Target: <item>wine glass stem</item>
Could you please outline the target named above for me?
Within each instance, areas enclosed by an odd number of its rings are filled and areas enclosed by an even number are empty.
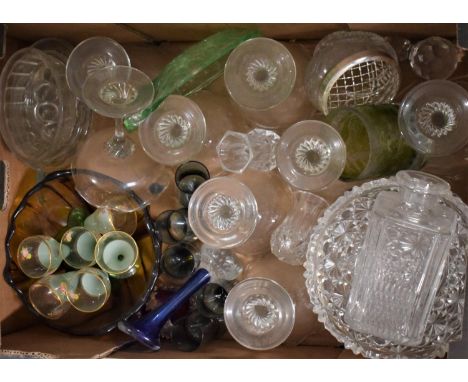
[[[106,148],[109,154],[117,158],[124,158],[129,156],[134,153],[135,148],[135,144],[127,136],[124,128],[123,119],[115,119],[115,132],[113,136],[110,140],[106,142]]]

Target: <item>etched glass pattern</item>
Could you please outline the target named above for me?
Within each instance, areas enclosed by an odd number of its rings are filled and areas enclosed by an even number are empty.
[[[369,182],[346,193],[327,209],[314,229],[310,240],[305,267],[306,285],[314,311],[327,330],[348,349],[369,358],[426,358],[443,357],[447,351],[449,342],[459,340],[461,336],[464,303],[467,256],[466,247],[468,240],[467,220],[468,208],[457,196],[448,196],[444,203],[457,212],[456,234],[450,244],[449,255],[447,259],[433,305],[430,311],[422,342],[417,346],[401,345],[378,337],[353,330],[344,320],[345,310],[353,280],[353,271],[358,253],[361,251],[369,221],[370,214],[377,196],[382,191],[398,191],[399,187],[394,178]]]

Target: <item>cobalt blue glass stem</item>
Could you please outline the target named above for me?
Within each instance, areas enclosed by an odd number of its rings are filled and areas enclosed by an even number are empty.
[[[206,269],[200,268],[193,275],[167,302],[155,310],[132,322],[123,321],[119,322],[118,327],[121,331],[129,335],[142,344],[155,351],[160,350],[160,341],[159,337],[160,331],[166,322],[175,311],[193,294],[210,281],[210,274]]]

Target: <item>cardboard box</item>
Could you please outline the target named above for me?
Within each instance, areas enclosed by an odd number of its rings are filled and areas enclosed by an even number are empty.
[[[64,334],[41,325],[34,318],[21,304],[15,293],[1,277],[0,284],[1,359],[2,353],[17,356],[73,358],[105,357],[130,358],[349,358],[354,356],[333,338],[317,320],[313,312],[305,306],[298,306],[298,318],[292,339],[280,347],[267,352],[256,352],[243,348],[227,336],[221,340],[212,342],[193,353],[187,353],[164,350],[154,353],[119,350],[129,342],[129,338],[116,330],[103,337],[78,337]],[[156,76],[169,61],[191,43],[226,27],[256,27],[251,24],[228,25],[224,24],[9,24],[8,29],[7,54],[0,62],[0,69],[14,51],[44,37],[60,37],[75,43],[92,36],[107,36],[121,42],[129,53],[133,66],[144,71],[151,77]],[[456,24],[256,24],[265,36],[285,41],[292,40],[305,46],[312,56],[313,49],[318,40],[327,34],[339,30],[366,30],[388,35],[395,34],[415,39],[433,35],[455,38]],[[8,161],[10,169],[9,199],[6,210],[0,212],[0,270],[5,264],[4,242],[11,207],[15,199],[23,197],[17,190],[26,190],[25,185],[34,185],[35,173],[27,168],[12,155],[0,140],[0,159]],[[452,188],[464,201],[468,203],[468,162],[463,150],[449,158],[430,161],[427,169],[451,182]],[[266,258],[256,270],[256,274],[261,275],[263,271],[274,272],[278,269],[278,277],[287,273],[286,283],[291,288],[298,288],[299,293],[306,293],[302,267],[294,267],[280,263],[272,256]],[[403,81],[399,97],[422,80],[416,78],[407,62],[402,65]],[[330,202],[356,183],[340,183],[324,195]],[[216,92],[225,92],[222,78],[212,85],[211,89]],[[468,72],[468,63],[466,58],[454,76]],[[98,128],[109,121],[98,117],[93,122]]]

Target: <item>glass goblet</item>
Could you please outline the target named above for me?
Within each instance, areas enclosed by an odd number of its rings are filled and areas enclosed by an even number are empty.
[[[140,145],[127,136],[123,126],[122,119],[127,115],[133,114],[149,105],[153,99],[154,91],[153,84],[147,75],[136,69],[124,66],[114,66],[97,70],[87,77],[83,87],[83,97],[87,105],[97,113],[109,117],[115,118],[115,126],[114,135],[110,137],[110,129],[105,129],[93,135],[82,146],[73,164],[73,168],[86,171],[74,171],[75,187],[80,195],[89,203],[96,207],[105,207],[124,212],[130,212],[144,207],[156,199],[168,186],[170,179],[169,169],[155,163],[145,154]],[[129,192],[133,192],[138,196],[139,202],[130,201]],[[93,175],[95,172],[102,174],[111,179],[106,181],[103,177]]]
[[[83,41],[72,50],[68,58],[66,68],[66,76],[67,82],[72,92],[78,97],[83,99],[83,84],[89,75],[95,71],[104,68],[118,66],[116,65],[131,66],[130,59],[124,48],[114,40],[106,37],[92,37]]]

